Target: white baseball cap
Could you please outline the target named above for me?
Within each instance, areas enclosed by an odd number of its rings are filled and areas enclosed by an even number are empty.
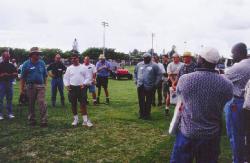
[[[213,64],[217,64],[219,62],[220,56],[218,50],[214,48],[210,47],[205,47],[200,54],[201,57],[203,58],[208,62]]]

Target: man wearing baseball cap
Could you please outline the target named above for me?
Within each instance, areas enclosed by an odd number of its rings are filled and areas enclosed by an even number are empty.
[[[29,55],[29,60],[25,61],[22,67],[21,74],[21,79],[20,84],[21,94],[24,94],[24,87],[26,84],[27,88],[27,93],[29,100],[29,115],[28,117],[30,125],[33,126],[36,124],[35,117],[35,103],[37,100],[40,111],[40,123],[41,127],[47,127],[47,108],[45,98],[45,90],[47,77],[47,73],[46,66],[43,60],[40,59],[41,50],[37,47],[31,47]]]
[[[219,53],[215,48],[204,48],[204,51],[200,55],[198,59],[198,67],[195,72],[181,76],[177,85],[177,93],[182,103],[181,111],[181,115],[179,127],[179,131],[176,136],[176,141],[173,150],[170,162],[173,163],[180,163],[193,162],[194,158],[198,163],[209,162],[218,162],[218,159],[220,151],[220,134],[222,129],[221,125],[222,119],[223,108],[227,101],[232,98],[232,84],[230,81],[218,74],[215,68],[220,58]]]
[[[144,61],[137,64],[134,71],[134,77],[137,88],[138,98],[140,110],[139,108],[139,117],[140,119],[149,120],[150,118],[152,101],[154,89],[157,87],[162,78],[162,72],[157,64],[153,63],[151,60],[151,54],[146,52],[143,56]]]
[[[98,92],[97,103],[100,103],[100,97],[101,91],[101,87],[105,88],[104,89],[105,94],[106,98],[106,104],[109,104],[110,101],[109,100],[108,83],[108,78],[111,70],[111,66],[109,62],[105,60],[107,59],[105,58],[104,54],[102,54],[99,56],[99,60],[96,64],[97,74],[96,83],[97,81],[96,86],[98,88]]]
[[[234,45],[231,51],[234,64],[233,66],[226,69],[225,71],[225,75],[228,79],[232,81],[233,85],[233,99],[226,104],[225,110],[227,133],[230,140],[233,156],[233,162],[237,163],[246,162],[250,162],[249,158],[249,154],[247,154],[246,149],[246,140],[250,137],[244,134],[244,112],[243,107],[244,99],[245,87],[247,83],[250,78],[250,59],[247,59],[247,48],[246,44],[242,43],[237,43],[239,44]],[[247,118],[250,119],[250,117]]]

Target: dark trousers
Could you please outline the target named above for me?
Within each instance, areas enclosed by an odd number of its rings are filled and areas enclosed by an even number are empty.
[[[63,87],[64,89],[63,79],[61,78],[53,78],[51,82],[51,92],[52,94],[51,99],[52,103],[55,103],[56,102],[57,90],[57,88],[59,92],[61,97],[61,102],[64,102],[64,96]]]
[[[86,106],[87,98],[87,87],[82,88],[79,86],[70,86],[70,90],[71,89],[68,93],[68,97],[69,101],[70,102],[72,107],[72,111],[73,115],[77,115],[77,106],[78,102],[80,103],[81,107]]]
[[[151,109],[152,100],[153,94],[153,89],[148,90],[146,89],[142,86],[141,86],[137,88],[138,95],[139,107],[140,107],[139,112],[140,118],[148,118],[150,117]]]
[[[162,80],[157,87],[155,90],[154,88],[152,100],[152,104],[155,104],[155,95],[157,90],[158,98],[158,104],[162,104]]]
[[[12,114],[12,105],[13,91],[13,87],[12,82],[0,82],[0,116],[2,116],[3,107],[4,97],[6,97],[6,107],[8,111],[8,114]]]
[[[186,137],[180,132],[179,132],[176,137],[176,138],[173,150],[171,157],[170,163],[192,163],[195,158],[196,162],[197,163],[217,163],[220,152],[220,136],[217,136],[213,138],[207,139],[191,139]]]

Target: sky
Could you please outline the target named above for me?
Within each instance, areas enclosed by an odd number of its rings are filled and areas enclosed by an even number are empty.
[[[250,46],[250,0],[21,0],[0,0],[0,46],[5,46],[29,49],[33,46],[37,46],[43,48],[59,48],[63,50],[71,50],[74,38],[77,38],[79,46],[79,51],[83,51],[90,47],[103,47],[103,27],[101,22],[105,21],[109,23],[109,27],[106,28],[106,47],[116,49],[116,51],[128,53],[134,49],[142,51],[146,51],[152,48],[152,33],[155,34],[153,46],[156,52],[161,53],[169,51],[173,45],[177,45],[177,52],[189,51],[197,53],[205,46],[214,47],[218,49],[221,55],[226,56],[231,56],[230,48],[236,43],[243,42]]]

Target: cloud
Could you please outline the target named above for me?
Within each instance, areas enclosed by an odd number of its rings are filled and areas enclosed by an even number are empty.
[[[61,0],[55,0],[51,1],[47,0],[28,0],[24,1],[12,0],[0,1],[1,8],[0,13],[1,20],[0,29],[0,46],[13,46],[27,48],[34,45],[44,47],[57,47],[66,50],[70,49],[74,38],[78,38],[80,50],[82,51],[89,47],[102,47],[103,28],[100,22],[105,21],[109,22],[109,26],[106,31],[106,45],[111,48],[115,48],[119,51],[128,52],[136,48],[140,50],[145,51],[151,48],[151,32],[155,33],[154,47],[159,54],[164,49],[169,50],[173,44],[177,45],[177,49],[181,54],[184,50],[188,50],[196,52],[200,50],[200,45],[214,46],[218,48],[223,55],[228,55],[233,44],[240,41],[250,44],[250,20],[250,16],[249,12],[250,2],[246,0],[191,0],[187,1],[183,0],[125,0],[121,1],[113,0],[75,0],[71,1]],[[184,41],[188,43],[184,48]]]

